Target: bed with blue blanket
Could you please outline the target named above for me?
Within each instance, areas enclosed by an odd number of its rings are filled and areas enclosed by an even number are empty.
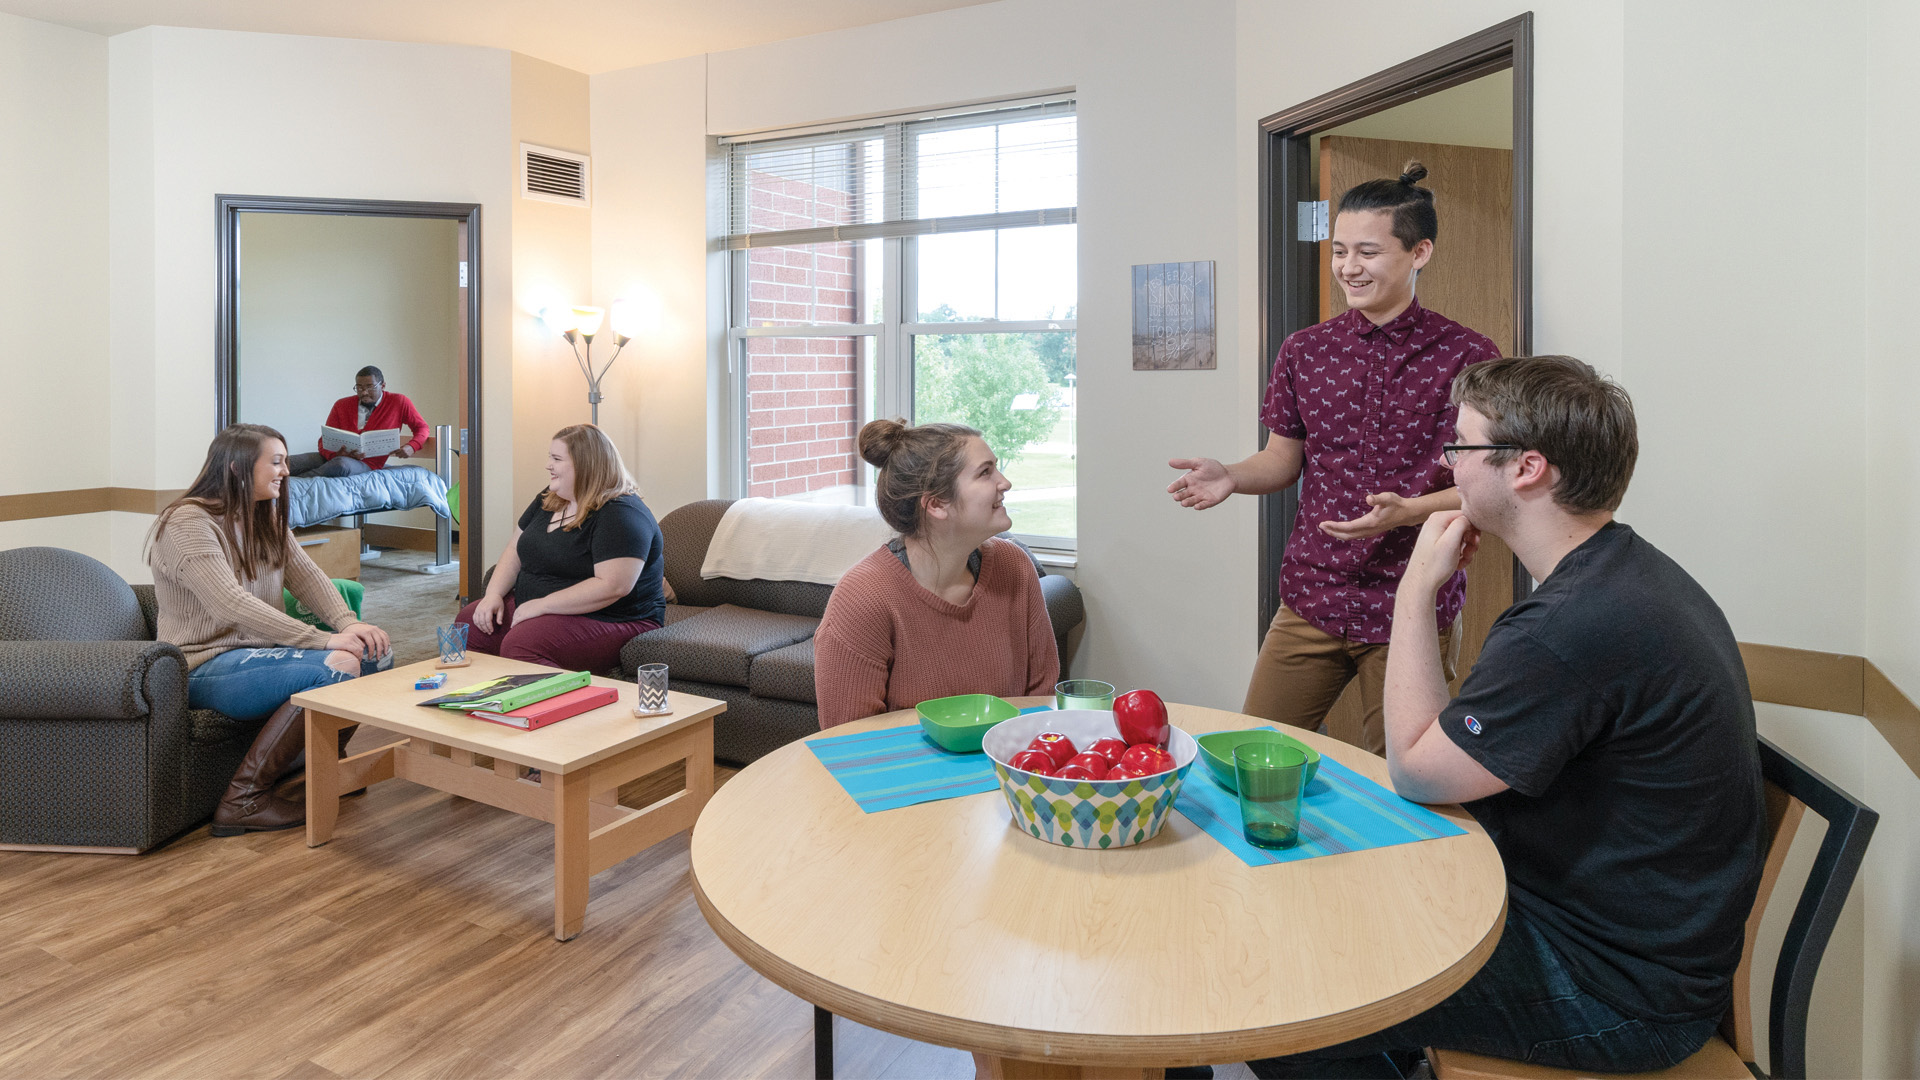
[[[345,477],[288,477],[291,526],[299,528],[320,524],[342,516],[428,507],[441,519],[451,519],[448,501],[448,482],[429,469],[415,466],[396,466]]]

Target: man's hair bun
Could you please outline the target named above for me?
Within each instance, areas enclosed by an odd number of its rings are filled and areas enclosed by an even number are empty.
[[[1415,185],[1428,176],[1428,169],[1419,160],[1408,160],[1398,181],[1402,184],[1410,186]]]
[[[866,462],[877,468],[884,468],[895,451],[906,438],[909,429],[898,420],[878,419],[863,426],[858,435],[858,449],[861,456]]]

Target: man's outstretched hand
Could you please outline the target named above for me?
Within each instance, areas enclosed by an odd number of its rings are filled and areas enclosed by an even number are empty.
[[[1468,520],[1462,510],[1435,512],[1426,519],[1402,579],[1400,590],[1416,589],[1421,597],[1431,599],[1459,571],[1468,567],[1479,545],[1480,533]]]
[[[1186,471],[1166,489],[1182,506],[1198,509],[1206,509],[1222,502],[1235,492],[1235,485],[1225,466],[1215,459],[1174,459],[1169,461],[1169,467]]]
[[[1346,521],[1321,521],[1318,526],[1323,533],[1340,540],[1353,541],[1380,535],[1395,528],[1419,523],[1419,514],[1411,501],[1389,491],[1368,496],[1367,501],[1371,509],[1360,517]]]

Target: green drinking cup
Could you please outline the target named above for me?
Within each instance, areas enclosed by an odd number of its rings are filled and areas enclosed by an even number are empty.
[[[1272,849],[1290,849],[1298,842],[1301,794],[1305,780],[1306,754],[1298,747],[1282,743],[1253,742],[1234,747],[1234,764],[1245,840],[1258,847]]]

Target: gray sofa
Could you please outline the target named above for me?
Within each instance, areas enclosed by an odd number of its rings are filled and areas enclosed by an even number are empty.
[[[138,852],[153,848],[209,818],[258,728],[209,710],[188,709],[185,659],[175,646],[155,640],[156,609],[151,586],[130,586],[107,566],[83,554],[58,548],[31,547],[0,551],[0,845]]]
[[[670,689],[727,701],[729,710],[715,720],[715,757],[720,761],[744,765],[787,743],[819,730],[813,680],[813,635],[833,587],[811,583],[701,578],[700,573],[711,540],[730,500],[706,500],[681,506],[660,519],[665,551],[664,575],[675,596],[661,629],[634,638],[622,651],[621,677],[634,679],[639,665],[664,662],[670,669]],[[1068,633],[1085,619],[1079,588],[1065,577],[1049,573],[1035,562],[1064,668]]]

